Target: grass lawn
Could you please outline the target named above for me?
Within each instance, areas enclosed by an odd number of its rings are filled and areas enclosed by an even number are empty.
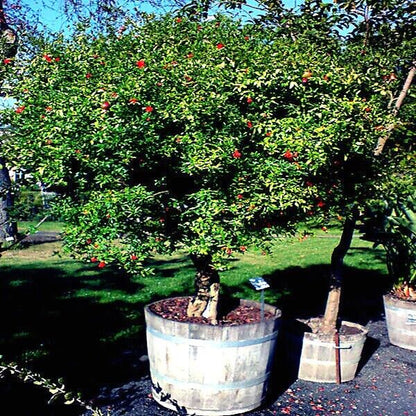
[[[192,294],[194,271],[186,256],[180,253],[171,257],[156,257],[151,262],[155,269],[154,276],[143,278],[128,277],[118,271],[110,269],[98,270],[95,265],[81,263],[60,252],[61,242],[49,242],[4,252],[0,260],[0,282],[1,310],[0,353],[5,361],[15,361],[52,378],[63,377],[72,389],[90,392],[100,385],[115,384],[138,375],[134,364],[145,349],[143,310],[145,304],[163,297]],[[303,317],[321,315],[325,304],[331,252],[338,242],[340,232],[335,230],[325,233],[319,230],[306,239],[292,238],[276,242],[273,254],[264,256],[259,252],[250,250],[230,260],[230,269],[222,273],[222,292],[225,296],[259,299],[259,293],[254,291],[247,282],[250,277],[263,276],[272,286],[266,293],[266,300],[280,307],[285,315]],[[344,298],[341,312],[344,318],[365,324],[370,319],[378,319],[381,312],[381,293],[388,285],[383,251],[356,237],[346,259]],[[44,230],[59,230],[59,224],[43,223]]]

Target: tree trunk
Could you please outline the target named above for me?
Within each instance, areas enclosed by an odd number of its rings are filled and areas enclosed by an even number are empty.
[[[209,320],[211,324],[217,324],[217,311],[219,291],[219,275],[217,271],[213,266],[211,257],[208,255],[196,255],[192,254],[191,258],[197,271],[196,273],[195,282],[196,294],[189,303],[187,312],[189,317],[199,317],[203,316]]]
[[[17,232],[15,223],[10,222],[8,210],[13,206],[13,201],[11,191],[11,183],[8,170],[7,169],[4,162],[4,160],[0,155],[0,246],[5,241],[11,239],[15,239]]]
[[[334,249],[331,257],[330,288],[327,300],[326,308],[323,320],[320,328],[320,332],[326,334],[333,334],[336,332],[338,319],[339,308],[341,296],[343,265],[345,256],[351,245],[352,240],[355,227],[358,216],[358,211],[357,207],[354,207],[349,217],[346,218],[339,244]]]
[[[412,84],[414,77],[416,73],[416,60],[410,69],[404,85],[398,97],[395,105],[392,112],[393,116],[396,117],[409,90]],[[385,136],[379,138],[378,142],[374,151],[374,156],[379,156],[382,152],[386,142],[391,135],[395,125],[391,125],[386,128],[387,132]]]
[[[18,43],[18,39],[16,31],[8,26],[5,16],[3,6],[3,0],[0,0],[0,33],[1,41],[0,39],[1,53],[1,59],[10,58],[8,59],[14,58],[17,52]]]
[[[15,238],[17,233],[16,224],[10,223],[9,218],[8,210],[13,204],[12,196],[10,191],[11,185],[9,173],[6,167],[4,159],[0,156],[0,246],[6,239]],[[10,59],[14,58],[17,52],[18,38],[16,33],[13,29],[9,27],[6,21],[3,8],[3,0],[0,0],[0,59]],[[0,71],[0,89],[3,83],[3,79]]]

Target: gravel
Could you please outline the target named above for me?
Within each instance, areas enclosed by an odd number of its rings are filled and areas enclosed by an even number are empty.
[[[277,373],[276,379],[270,389],[270,396],[267,402],[262,408],[246,413],[247,416],[291,415],[307,416],[312,415],[399,416],[416,415],[416,352],[394,346],[389,343],[384,319],[367,323],[369,332],[363,355],[364,362],[354,380],[339,385],[308,382],[300,380],[290,380],[285,372]],[[103,388],[94,403],[105,412],[110,409],[110,416],[156,416],[172,416],[178,414],[160,406],[151,398],[151,378],[147,375],[115,388]],[[91,415],[85,412],[84,416]]]

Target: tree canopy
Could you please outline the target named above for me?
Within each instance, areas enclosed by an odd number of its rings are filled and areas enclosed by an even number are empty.
[[[134,272],[143,271],[144,260],[153,253],[184,249],[193,254],[212,256],[217,265],[234,251],[244,251],[255,242],[266,248],[265,242],[294,227],[299,221],[314,218],[323,221],[343,216],[347,207],[377,197],[387,173],[400,178],[403,193],[414,177],[406,177],[403,172],[414,172],[412,148],[414,104],[407,106],[400,120],[393,116],[389,103],[401,89],[411,61],[410,42],[395,44],[386,52],[378,43],[364,45],[356,39],[346,41],[334,31],[322,30],[322,22],[312,23],[311,14],[305,13],[292,21],[271,26],[238,22],[222,16],[206,21],[183,15],[129,19],[122,25],[95,36],[81,29],[70,40],[61,36],[45,42],[42,52],[11,67],[3,61],[3,69],[8,71],[18,105],[2,116],[14,127],[12,138],[4,144],[4,152],[11,163],[29,169],[37,179],[60,190],[59,210],[67,222],[66,237],[69,248],[102,267],[111,262]],[[374,157],[373,152],[378,139],[392,125],[396,126],[387,149],[380,157]]]

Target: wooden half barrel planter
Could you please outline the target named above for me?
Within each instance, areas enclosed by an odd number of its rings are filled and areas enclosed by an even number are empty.
[[[260,322],[229,326],[215,326],[198,323],[180,322],[164,318],[151,310],[152,303],[145,308],[148,353],[152,383],[152,395],[160,405],[184,414],[207,415],[230,415],[243,413],[259,407],[264,401],[273,360],[281,313],[279,309],[266,304],[264,310],[272,313],[273,317]],[[258,302],[241,300],[239,304],[260,307]]]
[[[389,339],[391,344],[407,349],[416,351],[416,302],[412,301],[402,300],[390,294],[388,294],[383,297],[386,321]]]
[[[368,331],[364,326],[346,321],[342,321],[340,333],[337,341],[334,336],[310,332],[310,328],[305,324],[301,325],[305,329],[303,333],[292,334],[290,338],[293,352],[289,352],[292,362],[292,366],[297,369],[297,377],[303,380],[324,383],[329,383],[346,382],[351,380],[355,377]],[[295,358],[293,354],[297,355]]]

